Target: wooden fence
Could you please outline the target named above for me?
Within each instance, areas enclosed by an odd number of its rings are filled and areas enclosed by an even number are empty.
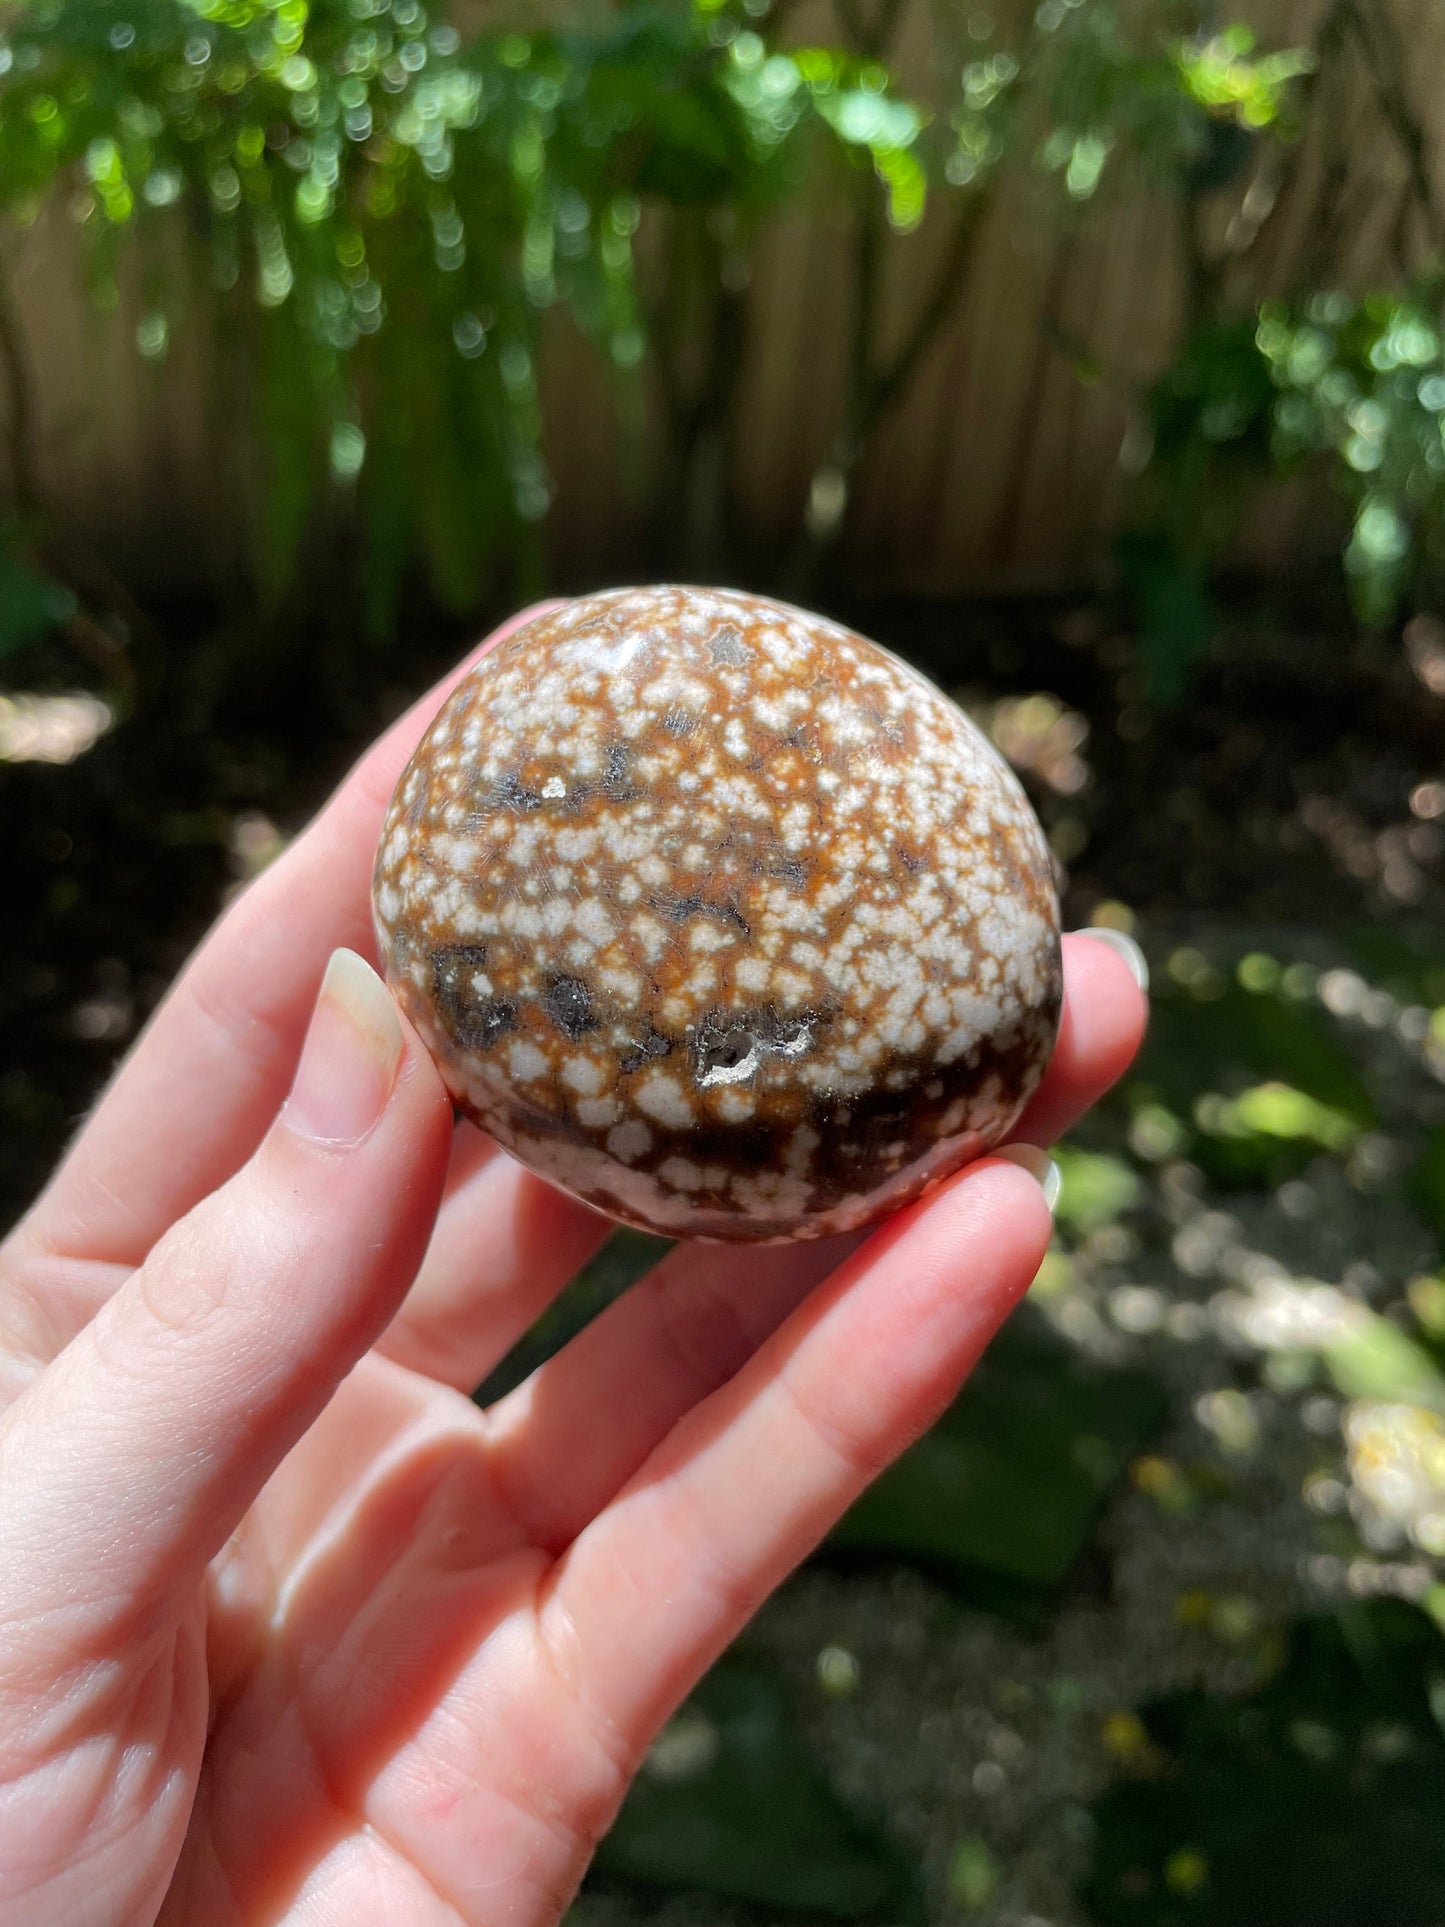
[[[1027,182],[1019,181],[992,206],[950,315],[874,438],[857,476],[848,525],[848,561],[861,586],[890,591],[954,594],[1062,587],[1086,579],[1107,547],[1138,426],[1134,397],[1174,352],[1186,273],[1174,208],[1140,193],[1090,210],[1072,233],[1045,217]],[[134,351],[133,323],[88,312],[77,245],[60,215],[8,244],[11,283],[34,361],[38,464],[47,497],[108,556],[142,579],[191,580],[229,565],[231,506],[215,443],[218,397],[207,393],[208,344],[180,328],[167,362],[149,365]],[[1261,182],[1242,211],[1237,190],[1220,201],[1216,245],[1238,259],[1228,272],[1234,297],[1257,298],[1311,277],[1351,288],[1398,279],[1402,243],[1423,252],[1407,151],[1387,123],[1404,106],[1430,127],[1445,99],[1445,9],[1435,0],[1360,0],[1385,7],[1406,60],[1406,98],[1394,99],[1355,55],[1341,67],[1342,81],[1314,91],[1306,133],[1284,183]],[[734,482],[747,525],[762,549],[778,549],[801,519],[815,473],[836,431],[845,366],[852,252],[844,210],[823,200],[779,219],[762,240],[751,285]],[[573,581],[625,572],[636,552],[636,523],[619,503],[616,432],[607,382],[584,348],[559,331],[546,360],[549,454],[558,489],[549,533],[560,578]],[[917,235],[887,240],[879,297],[883,329],[902,332],[924,298],[948,240],[949,210],[940,206]],[[1268,45],[1306,44],[1318,30],[1329,0],[1247,0],[1239,9]],[[1284,506],[1248,531],[1246,559],[1266,569],[1295,553],[1310,531],[1299,510]],[[936,19],[930,0],[911,0],[897,47],[905,81],[927,71]],[[801,41],[831,32],[826,0],[807,0],[794,17]],[[1028,0],[992,0],[1004,25]],[[1438,150],[1422,160],[1445,201]],[[1081,382],[1077,367],[1085,354],[1096,378]]]

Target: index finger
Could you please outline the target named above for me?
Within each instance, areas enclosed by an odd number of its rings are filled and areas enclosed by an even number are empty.
[[[174,1221],[236,1172],[258,1145],[287,1090],[327,960],[338,946],[375,958],[370,911],[370,877],[375,848],[391,793],[423,731],[450,690],[484,653],[553,604],[526,609],[496,631],[423,696],[365,753],[310,825],[214,926],[138,1039],[19,1235],[51,1253],[135,1267]]]

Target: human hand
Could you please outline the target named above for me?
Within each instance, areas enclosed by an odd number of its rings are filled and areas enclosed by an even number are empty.
[[[865,1238],[778,1248],[681,1246],[512,1394],[483,1412],[466,1396],[608,1235],[608,1223],[524,1171],[453,1115],[433,1066],[370,969],[370,862],[391,787],[445,690],[432,691],[370,751],[311,826],[224,917],[158,1011],[47,1190],[0,1253],[0,1927],[358,1923],[555,1923],[658,1727],[711,1661],[870,1479],[937,1416],[1033,1276],[1050,1234],[1041,1186],[1015,1161],[984,1158]],[[1144,1002],[1123,960],[1087,936],[1065,940],[1065,1015],[1054,1060],[1016,1136],[1046,1144],[1124,1070],[1142,1033]]]

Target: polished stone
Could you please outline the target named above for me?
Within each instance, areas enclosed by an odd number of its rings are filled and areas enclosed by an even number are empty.
[[[387,981],[434,1055],[457,1106],[530,1167],[616,1218],[673,1236],[782,1241],[852,1229],[886,1214],[1007,1135],[1041,1076],[1056,1037],[1061,991],[1058,915],[1049,850],[1014,774],[965,715],[917,672],[847,629],[762,598],[718,591],[653,587],[575,600],[516,632],[468,673],[428,731],[394,795],[377,854],[373,902]]]

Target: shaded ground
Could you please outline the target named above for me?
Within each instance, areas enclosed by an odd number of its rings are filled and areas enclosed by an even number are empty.
[[[1236,1823],[1251,1801],[1282,1816],[1274,1847],[1303,1921],[1372,1927],[1445,1920],[1445,1872],[1420,1845],[1440,1779],[1445,1670],[1445,1277],[1445,700],[1445,646],[1417,624],[1408,656],[1236,623],[1191,701],[1164,717],[1143,706],[1128,645],[1091,609],[1041,607],[861,611],[860,625],[910,654],[971,705],[1026,776],[1066,870],[1066,920],[1132,926],[1154,965],[1159,1014],[1139,1071],[1068,1148],[1057,1241],[1020,1324],[952,1415],[852,1519],[843,1538],[768,1607],[736,1656],[666,1734],[574,1917],[574,1927],[820,1921],[1238,1923],[1251,1852]],[[0,1209],[18,1210],[225,891],[267,858],[403,693],[378,671],[355,678],[344,719],[312,700],[288,703],[281,731],[258,708],[208,732],[187,725],[183,700],[111,735],[71,767],[0,767],[15,898],[27,910],[0,931]],[[624,1243],[511,1365],[514,1374],[651,1255]],[[1304,1878],[1340,1836],[1374,1885]]]

